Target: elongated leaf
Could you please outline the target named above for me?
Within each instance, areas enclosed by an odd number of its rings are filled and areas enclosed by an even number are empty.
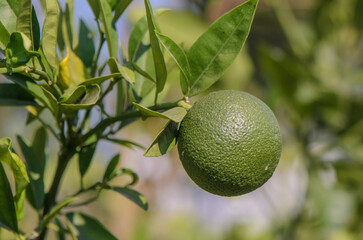
[[[75,103],[60,103],[61,110],[62,109],[66,111],[74,111],[82,109],[88,109],[95,105],[97,102],[98,101],[101,90],[100,86],[95,84],[96,85],[91,85],[87,87],[86,92],[86,93],[82,99],[79,102]]]
[[[92,62],[95,54],[95,48],[94,43],[92,39],[92,33],[86,25],[82,19],[80,21],[79,40],[80,43],[78,48],[79,50],[79,55],[81,59],[86,67],[91,67]]]
[[[21,5],[21,1],[23,0],[6,0],[13,11],[18,17],[20,11]]]
[[[103,177],[103,181],[112,179],[113,176],[116,171],[117,165],[118,167],[120,155],[118,154],[117,154],[110,160],[109,164],[108,164]]]
[[[35,11],[33,6],[32,11],[32,33],[33,37],[32,42],[33,46],[33,50],[37,51],[39,49],[40,41],[40,28],[38,19]]]
[[[99,17],[100,10],[99,1],[97,0],[87,0],[88,4],[89,4],[96,19],[100,18]]]
[[[36,209],[41,209],[43,204],[44,196],[44,163],[43,159],[39,159],[33,148],[20,136],[17,136],[20,147],[27,163],[28,169],[27,167],[29,177],[30,179],[30,183],[28,187],[27,196],[30,201],[31,205]]]
[[[117,238],[113,235],[105,228],[103,224],[96,219],[92,217],[79,212],[72,212],[74,213],[69,213],[68,212],[67,217],[77,229],[78,230],[78,234],[77,236],[78,240],[101,240],[99,239],[106,240],[117,240]]]
[[[48,100],[50,105],[50,109],[53,115],[56,117],[58,116],[59,110],[58,102],[55,96],[49,91],[44,87],[43,86],[41,87],[43,91],[45,96],[46,96]]]
[[[137,60],[137,51],[138,53],[140,48],[143,48],[142,41],[147,31],[148,27],[146,17],[144,17],[137,21],[137,22],[134,26],[134,27],[130,35],[129,41],[128,44],[128,54],[129,60],[133,62]]]
[[[73,0],[66,0],[66,7],[63,18],[62,25],[62,30],[63,38],[65,42],[66,46],[67,46],[73,50],[74,48],[74,30],[73,28],[74,24],[73,17],[74,5]]]
[[[7,45],[10,39],[10,35],[8,31],[2,23],[1,21],[0,24],[0,47],[1,49],[5,49],[6,45]]]
[[[133,71],[133,70],[126,66],[121,66],[117,61],[115,58],[111,57],[108,61],[108,64],[110,68],[113,73],[117,72],[121,73],[122,77],[127,81],[132,84],[135,82],[135,75]]]
[[[150,41],[151,46],[153,55],[155,71],[156,78],[157,92],[161,92],[163,89],[165,85],[167,77],[167,71],[162,51],[161,52],[160,44],[155,32],[156,28],[155,26],[153,13],[150,5],[149,0],[145,0],[144,3],[145,3],[145,7],[148,25],[148,26]]]
[[[124,187],[111,187],[110,190],[112,190],[124,196],[136,204],[144,210],[146,211],[148,208],[148,203],[146,199],[143,195],[136,191],[130,188]]]
[[[183,93],[185,94],[189,91],[190,85],[189,87],[190,75],[190,69],[188,59],[183,49],[171,39],[168,37],[157,32],[157,36],[159,40],[172,57],[181,71],[182,75],[183,75],[183,79],[185,79],[185,83],[181,85]]]
[[[153,82],[154,83],[156,83],[156,81],[146,72],[140,68],[137,64],[133,63],[132,64],[132,65],[136,72],[138,73],[147,79]]]
[[[21,0],[21,4],[18,17],[17,19],[17,23],[16,30],[25,34],[32,42],[32,46],[31,50],[37,50],[39,47],[39,42],[40,34],[39,23],[34,9],[31,0]]]
[[[42,46],[42,50],[46,59],[50,66],[53,70],[53,74],[56,68],[58,61],[56,50],[57,50],[57,43],[58,25],[59,15],[60,9],[59,11],[58,1],[54,0],[46,0],[46,13],[42,30],[42,37],[41,42]]]
[[[47,107],[51,109],[52,109],[52,107],[48,99],[45,95],[42,89],[38,84],[34,83],[32,79],[25,76],[24,75],[16,74],[8,75],[10,74],[4,74],[3,76],[12,81],[21,87],[30,94],[36,98],[40,101]]]
[[[135,142],[128,140],[120,139],[110,138],[106,138],[104,139],[114,143],[124,146],[129,147],[127,148],[133,149],[134,146],[142,149],[144,149],[146,148],[141,145]]]
[[[115,14],[113,18],[113,22],[115,23],[123,13],[133,0],[124,0],[120,1],[117,5],[115,9]]]
[[[16,24],[17,18],[16,14],[9,4],[9,2],[5,0],[1,0],[3,1],[0,1],[0,21],[8,32],[10,34],[16,30]]]
[[[0,83],[0,106],[20,106],[29,105],[38,106],[34,100],[34,97],[31,95],[29,93],[19,86],[15,84],[4,83]]]
[[[16,209],[18,220],[22,217],[23,212],[23,208],[25,193],[25,189],[30,181],[28,176],[26,167],[24,163],[20,159],[12,150],[12,141],[8,138],[0,138],[0,161],[5,163],[9,165],[12,171],[14,176],[16,189],[15,193],[15,197]]]
[[[77,102],[86,92],[86,86],[85,86],[82,85],[75,88],[69,89],[72,91],[66,91],[64,95],[61,96],[60,101],[60,102],[68,104],[72,104]]]
[[[111,74],[102,76],[88,79],[81,83],[80,84],[80,85],[85,86],[93,85],[95,84],[99,85],[103,83],[105,81],[112,78],[120,77],[123,76],[119,73],[113,73]]]
[[[99,4],[100,8],[100,17],[102,24],[103,28],[105,32],[107,44],[110,57],[117,57],[118,47],[118,38],[116,30],[114,25],[112,21],[112,11],[110,6],[106,0],[100,0]]]
[[[39,232],[42,232],[49,222],[64,208],[69,205],[69,204],[77,199],[76,197],[69,197],[71,198],[67,198],[60,202],[55,205],[51,210],[42,220]]]
[[[96,149],[97,143],[98,142],[94,142],[90,144],[83,147],[79,153],[79,157],[78,161],[79,165],[79,170],[82,177],[83,177],[89,168],[90,164],[92,160]]]
[[[201,36],[198,39],[187,53],[191,71],[190,90],[188,96],[194,96],[207,89],[216,81],[219,79],[224,72],[231,64],[239,53],[249,33],[252,22],[257,5],[258,0],[250,0],[233,9],[229,12],[225,14],[213,23],[205,33]]]
[[[19,14],[17,20],[16,30],[23,33],[31,40],[33,39],[32,26],[33,15],[32,12],[33,8],[32,7],[32,1],[30,0],[22,0]]]
[[[18,226],[17,217],[14,204],[14,201],[11,188],[5,172],[0,160],[0,226],[15,232],[18,232]]]
[[[180,122],[184,117],[186,113],[186,110],[183,108],[178,107],[167,111],[162,113],[154,111],[143,106],[139,104],[135,103],[133,103],[136,108],[146,117],[156,117],[170,120],[176,122]]]
[[[144,156],[149,157],[156,157],[161,156],[167,153],[174,148],[177,142],[177,136],[179,125],[179,123],[176,123],[172,121],[169,121],[166,125],[153,141],[147,149],[144,154]]]

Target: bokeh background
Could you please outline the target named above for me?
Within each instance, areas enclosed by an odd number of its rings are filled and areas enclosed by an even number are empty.
[[[135,188],[145,195],[149,202],[149,210],[145,212],[123,197],[112,193],[103,193],[98,201],[81,209],[98,218],[118,239],[135,240],[228,240],[309,239],[356,240],[363,239],[363,0],[261,0],[246,45],[234,63],[225,74],[209,91],[224,89],[236,89],[248,92],[262,99],[274,112],[280,124],[283,137],[283,150],[280,162],[273,177],[261,188],[253,192],[239,197],[227,198],[215,196],[200,189],[188,178],[179,161],[176,149],[163,157],[145,158],[141,150],[132,150],[107,143],[100,144],[92,167],[86,177],[86,184],[92,184],[102,176],[105,167],[112,156],[120,152],[123,167],[131,168],[138,173],[140,180]],[[156,19],[163,33],[188,49],[212,22],[224,13],[243,2],[238,0],[150,0],[154,9],[171,8]],[[32,131],[38,126],[35,122],[25,128],[26,109],[0,107],[0,137],[10,137],[15,141],[17,133],[31,139]],[[159,120],[148,119],[133,123],[117,135],[147,146],[166,123]],[[117,23],[117,31],[125,47],[133,25],[144,13],[143,1],[135,0],[121,19]],[[97,40],[97,31],[91,10],[85,0],[76,0],[75,5],[75,29],[79,29],[80,17],[92,30]],[[78,166],[75,158],[64,178],[60,196],[70,196],[79,182]],[[172,71],[165,100],[177,100],[182,96],[178,86],[178,75]],[[51,179],[56,158],[57,144],[50,136],[46,179]],[[29,230],[34,227],[34,214],[28,206],[26,216],[23,222],[23,230]],[[38,1],[34,2],[41,23],[44,15]],[[111,108],[116,104],[111,96],[107,101]],[[116,180],[120,185],[128,181],[127,177]],[[102,56],[107,57],[107,49],[103,48]],[[7,233],[2,233],[1,239],[6,239]],[[15,149],[20,149],[14,142]]]

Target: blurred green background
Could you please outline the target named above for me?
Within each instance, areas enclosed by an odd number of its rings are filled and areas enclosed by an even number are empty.
[[[97,217],[120,239],[141,240],[235,240],[246,239],[257,240],[278,239],[285,240],[304,239],[319,240],[323,239],[344,240],[363,239],[363,0],[270,0],[260,2],[250,34],[243,51],[223,77],[209,90],[236,89],[248,92],[260,98],[270,106],[279,121],[283,137],[283,150],[279,166],[271,179],[261,188],[249,194],[238,197],[226,198],[215,196],[201,190],[188,178],[179,161],[176,149],[164,157],[156,158],[145,158],[142,151],[135,151],[108,144],[100,144],[93,167],[87,175],[87,180],[90,185],[101,174],[106,163],[116,152],[121,152],[122,166],[134,169],[141,179],[136,188],[148,198],[150,209],[145,213],[131,202],[113,194],[103,194],[98,202],[92,204],[82,209],[91,215]],[[235,0],[176,0],[172,1],[150,1],[154,8],[173,8],[157,17],[157,21],[163,33],[188,49],[200,34],[217,18],[243,1]],[[0,137],[8,136],[15,140],[18,133],[30,138],[36,123],[24,128],[26,113],[25,109],[1,107],[0,112]],[[127,129],[118,134],[123,138],[129,138],[147,146],[165,123],[154,119],[132,123]],[[120,36],[125,46],[133,24],[143,15],[143,1],[134,1],[127,13],[117,24]],[[79,183],[77,160],[73,162],[64,179],[61,195],[67,196],[75,191],[71,188]],[[165,100],[178,100],[183,95],[179,92],[177,72],[172,70]],[[75,12],[93,26],[90,10],[84,1],[76,1]],[[47,177],[51,178],[56,150],[56,142],[50,138],[49,159]],[[32,229],[32,210],[28,207],[23,229]],[[110,97],[109,105],[115,104]],[[42,12],[37,15],[42,19]],[[120,178],[120,182],[128,180]]]

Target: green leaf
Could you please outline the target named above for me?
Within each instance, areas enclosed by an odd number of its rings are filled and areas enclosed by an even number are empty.
[[[50,109],[52,113],[55,117],[58,117],[59,109],[58,102],[55,96],[49,91],[44,87],[43,86],[41,87],[44,93],[44,94],[47,98],[50,105]]]
[[[42,232],[49,222],[64,208],[77,199],[76,197],[69,197],[56,204],[47,215],[43,217],[39,230],[39,232]]]
[[[10,39],[10,35],[9,33],[5,27],[2,23],[1,21],[0,23],[0,47],[1,49],[5,49],[5,47],[8,43]]]
[[[35,83],[34,83],[32,79],[23,75],[17,74],[8,75],[10,74],[4,74],[3,76],[12,81],[21,87],[30,94],[41,102],[47,107],[53,111],[55,111],[54,110],[46,95],[45,95],[41,86]]]
[[[70,89],[67,90],[60,98],[60,102],[63,103],[69,104],[76,103],[85,93],[87,88],[85,87],[87,86],[80,85],[80,86]]]
[[[58,64],[57,51],[57,43],[58,25],[59,15],[60,9],[59,11],[58,1],[54,0],[46,0],[46,10],[45,17],[42,30],[42,37],[41,42],[42,46],[42,50],[46,59],[50,66],[53,70],[53,75],[56,68]]]
[[[73,50],[74,48],[74,36],[73,38],[74,32],[74,28],[73,30],[74,23],[73,19],[74,5],[73,0],[66,0],[66,7],[63,18],[62,25],[62,32],[64,41],[66,45],[67,46],[71,49]]]
[[[161,52],[160,44],[155,32],[156,29],[154,21],[154,17],[152,11],[149,1],[150,0],[144,0],[148,26],[150,41],[154,62],[155,72],[156,78],[157,92],[161,92],[163,89],[165,85],[167,77],[167,71],[162,51]]]
[[[80,82],[80,86],[87,86],[96,84],[100,85],[101,84],[105,81],[112,78],[120,77],[123,76],[119,73],[113,73],[111,74],[102,76],[88,79],[81,83]]]
[[[96,19],[100,18],[99,17],[100,10],[99,1],[97,0],[87,0],[88,4],[89,4]]]
[[[112,11],[110,6],[106,0],[100,0],[99,4],[100,6],[100,17],[102,24],[104,32],[105,30],[106,40],[110,57],[117,57],[118,47],[118,38],[116,30],[114,25],[112,21]]]
[[[153,141],[147,149],[144,154],[144,156],[149,157],[156,157],[161,156],[167,153],[174,148],[177,142],[177,136],[179,127],[179,123],[176,123],[172,121],[169,121],[166,125]]]
[[[15,200],[16,208],[18,219],[20,219],[22,215],[23,207],[23,202],[24,204],[23,198],[25,193],[25,189],[30,181],[27,172],[26,166],[20,159],[12,150],[12,141],[8,138],[0,138],[0,162],[3,162],[10,166],[14,176],[16,189],[15,192]]]
[[[103,177],[103,181],[112,179],[116,171],[117,165],[118,167],[120,155],[118,154],[111,159],[106,169]]]
[[[143,46],[142,41],[143,40],[148,28],[146,17],[143,17],[135,24],[133,29],[130,35],[128,45],[128,54],[129,60],[133,62],[137,60],[137,53],[139,52],[140,48],[145,48],[145,46]]]
[[[116,23],[119,18],[130,4],[133,0],[121,0],[117,5],[115,9],[115,13],[113,18],[113,22]]]
[[[83,177],[89,168],[90,164],[92,160],[96,149],[97,143],[97,141],[82,147],[80,152],[79,153],[79,157],[78,161],[79,165],[79,170],[82,177]]]
[[[0,21],[7,31],[10,34],[15,31],[16,31],[16,24],[17,18],[16,14],[9,4],[9,1],[5,1],[3,0],[1,1],[0,2]]]
[[[40,28],[37,16],[33,6],[32,11],[32,33],[33,37],[32,42],[33,46],[33,50],[37,50],[39,49],[40,41]]]
[[[20,32],[13,32],[10,37],[10,40],[6,47],[8,52],[9,50],[11,53],[11,63],[13,67],[14,67],[26,64],[35,53],[31,51],[28,50],[30,50],[32,46],[31,44],[31,40],[24,34]]]
[[[148,208],[148,203],[146,199],[143,195],[136,191],[132,189],[125,187],[111,187],[110,190],[112,190],[124,196],[136,204],[144,210],[146,211]]]
[[[172,57],[181,71],[184,80],[185,79],[186,80],[184,84],[180,85],[182,86],[183,95],[189,92],[190,88],[189,84],[190,78],[190,69],[188,59],[183,49],[171,39],[170,38],[159,33],[156,33],[159,40],[164,47],[169,53]]]
[[[79,39],[79,43],[80,43],[78,48],[80,57],[86,67],[91,67],[92,62],[95,54],[95,48],[94,43],[92,37],[92,33],[87,26],[83,20],[81,18],[80,22]]]
[[[154,83],[156,83],[156,81],[146,72],[141,69],[137,64],[133,63],[132,64],[132,65],[136,72],[138,73],[147,79],[153,82]]]
[[[178,107],[171,109],[162,113],[154,111],[143,106],[139,104],[135,103],[133,103],[136,108],[146,117],[156,117],[165,119],[170,120],[176,122],[181,122],[181,121],[184,117],[186,113],[186,111],[184,108]]]
[[[22,0],[18,17],[16,30],[23,33],[31,40],[32,44],[31,50],[37,50],[39,47],[39,42],[40,34],[39,23],[37,19],[35,11],[33,7],[32,2],[31,0]]]
[[[15,84],[5,83],[0,83],[0,106],[22,106],[29,105],[38,106],[34,100],[34,97],[31,95],[29,93],[19,86]]]
[[[79,102],[75,103],[60,103],[60,106],[63,110],[68,111],[73,111],[83,109],[89,109],[96,104],[99,98],[100,92],[101,94],[101,90],[100,86],[95,84],[96,85],[93,85],[87,86],[86,92],[84,96]]]
[[[3,227],[9,230],[16,232],[18,232],[18,225],[16,212],[14,204],[14,201],[11,188],[5,172],[0,160],[0,227]]]
[[[213,23],[205,33],[200,36],[187,53],[191,71],[190,87],[190,91],[186,96],[194,96],[209,88],[213,83],[219,79],[224,72],[231,64],[239,53],[249,33],[252,22],[257,5],[258,0],[249,0],[225,14]]]
[[[77,236],[78,240],[117,240],[117,238],[108,231],[103,224],[96,219],[92,217],[79,212],[78,212],[67,213],[67,217],[77,229],[78,230],[78,234]]]
[[[131,69],[127,66],[121,66],[117,61],[115,58],[111,57],[108,61],[108,64],[110,68],[112,73],[119,72],[117,73],[121,73],[122,77],[127,81],[132,84],[135,82],[135,75],[132,69]]]
[[[44,168],[45,166],[44,159],[39,159],[32,146],[29,145],[21,136],[17,136],[18,142],[27,163],[28,168],[27,168],[30,181],[27,192],[27,197],[29,201],[34,208],[39,210],[42,208],[44,197]],[[41,139],[36,139],[41,141]]]
[[[133,149],[133,146],[135,146],[142,149],[144,149],[146,148],[141,145],[135,142],[128,140],[120,139],[110,138],[106,138],[104,139],[114,143],[127,147],[131,149]]]
[[[18,16],[21,9],[20,10],[21,6],[21,1],[23,0],[6,0],[11,8],[17,16]]]

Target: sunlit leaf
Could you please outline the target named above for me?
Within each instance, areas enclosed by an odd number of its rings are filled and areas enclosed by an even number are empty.
[[[177,107],[161,113],[147,108],[139,104],[135,103],[133,103],[136,108],[146,117],[156,117],[170,120],[176,122],[180,122],[184,117],[186,113],[186,111],[184,108],[178,107]]]
[[[190,89],[189,83],[190,79],[190,69],[188,59],[183,49],[170,38],[159,33],[157,33],[157,36],[162,44],[172,57],[181,71],[183,81],[185,78],[185,82],[181,85],[183,94],[187,94]]]
[[[112,21],[112,11],[110,6],[106,0],[100,0],[99,4],[100,8],[100,17],[104,31],[105,31],[106,39],[107,44],[110,57],[117,57],[118,47],[118,38],[116,30],[114,25]]]
[[[135,82],[135,75],[132,69],[131,69],[127,66],[123,66],[118,63],[116,59],[112,57],[108,60],[108,64],[113,73],[117,72],[121,73],[122,77],[127,81],[132,84]]]
[[[160,44],[155,32],[156,30],[153,13],[150,5],[149,0],[145,0],[144,3],[145,3],[145,7],[147,19],[149,34],[151,47],[154,61],[156,80],[157,92],[161,92],[163,89],[165,85],[167,77],[167,72],[165,63],[162,51],[161,52]]]
[[[16,210],[18,219],[20,219],[22,215],[25,193],[25,189],[30,181],[27,172],[26,166],[21,160],[12,150],[12,141],[8,138],[0,138],[0,161],[5,163],[10,166],[14,176],[16,189],[15,192],[15,198]]]
[[[15,31],[16,31],[16,26],[17,18],[16,14],[9,4],[9,1],[3,0],[1,1],[0,2],[0,21],[7,31],[10,34]]]
[[[59,11],[58,1],[54,0],[46,0],[46,12],[42,30],[42,37],[41,42],[42,46],[42,50],[47,61],[52,69],[56,69],[58,61],[57,54],[57,45],[58,23],[59,15],[60,9]]]
[[[212,24],[205,33],[200,36],[190,49],[187,54],[191,70],[190,89],[188,96],[194,96],[207,89],[216,81],[220,78],[225,71],[232,63],[240,51],[249,33],[252,22],[257,5],[258,0],[250,0],[233,9],[221,17]]]
[[[161,156],[167,153],[174,148],[177,142],[177,136],[178,132],[179,124],[172,121],[169,121],[159,134],[157,136],[146,150],[144,154],[144,156],[149,157],[156,157]]]

